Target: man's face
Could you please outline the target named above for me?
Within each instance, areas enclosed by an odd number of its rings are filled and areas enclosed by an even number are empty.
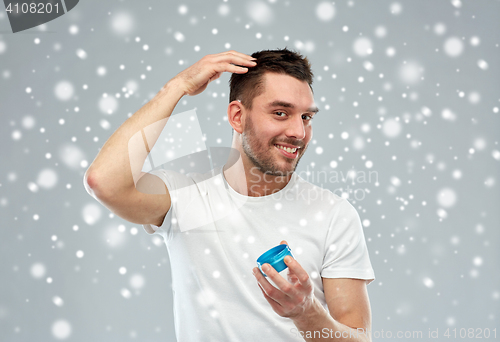
[[[311,120],[317,109],[314,103],[313,94],[307,82],[299,80],[291,76],[267,72],[264,76],[264,92],[253,99],[252,111],[247,111],[244,120],[244,129],[242,135],[242,149],[252,163],[259,171],[268,175],[279,176],[287,176],[295,170],[312,137],[312,129]],[[292,148],[291,152],[283,150],[283,147]]]

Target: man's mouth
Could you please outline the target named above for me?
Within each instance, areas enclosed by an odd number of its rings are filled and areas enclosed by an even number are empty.
[[[274,146],[278,149],[286,156],[290,158],[296,158],[298,154],[298,147],[293,147],[295,148],[285,146],[278,144],[274,144]]]

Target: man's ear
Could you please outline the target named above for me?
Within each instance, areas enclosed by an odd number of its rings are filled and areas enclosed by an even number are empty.
[[[240,134],[243,132],[243,118],[245,110],[244,106],[242,104],[239,100],[236,100],[229,103],[227,111],[228,116],[228,120],[233,129]]]

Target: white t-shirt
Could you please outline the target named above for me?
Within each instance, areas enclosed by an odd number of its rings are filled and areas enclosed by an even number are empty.
[[[174,306],[174,322],[178,342],[191,341],[303,341],[292,321],[276,314],[264,297],[252,272],[258,258],[262,253],[286,240],[295,258],[308,273],[314,285],[315,296],[328,311],[323,289],[322,278],[349,278],[366,279],[368,284],[375,279],[358,213],[348,201],[327,190],[311,184],[294,173],[289,183],[280,191],[272,195],[257,197],[244,196],[231,188],[225,179],[221,166],[206,174],[192,173],[186,175],[163,169],[151,171],[165,182],[172,200],[172,204],[161,226],[143,225],[148,234],[158,234],[163,237],[170,257]]]

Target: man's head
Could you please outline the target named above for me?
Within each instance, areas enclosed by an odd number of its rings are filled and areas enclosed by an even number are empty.
[[[313,77],[308,60],[293,51],[285,50],[264,51],[253,53],[253,57],[257,58],[257,66],[249,68],[248,73],[240,74],[233,74],[230,81],[231,85],[230,103],[228,109],[228,117],[233,128],[238,134],[233,142],[251,167],[255,167],[262,173],[275,176],[288,176],[295,170],[312,136],[311,118],[318,110],[314,103],[313,95],[311,86]]]

